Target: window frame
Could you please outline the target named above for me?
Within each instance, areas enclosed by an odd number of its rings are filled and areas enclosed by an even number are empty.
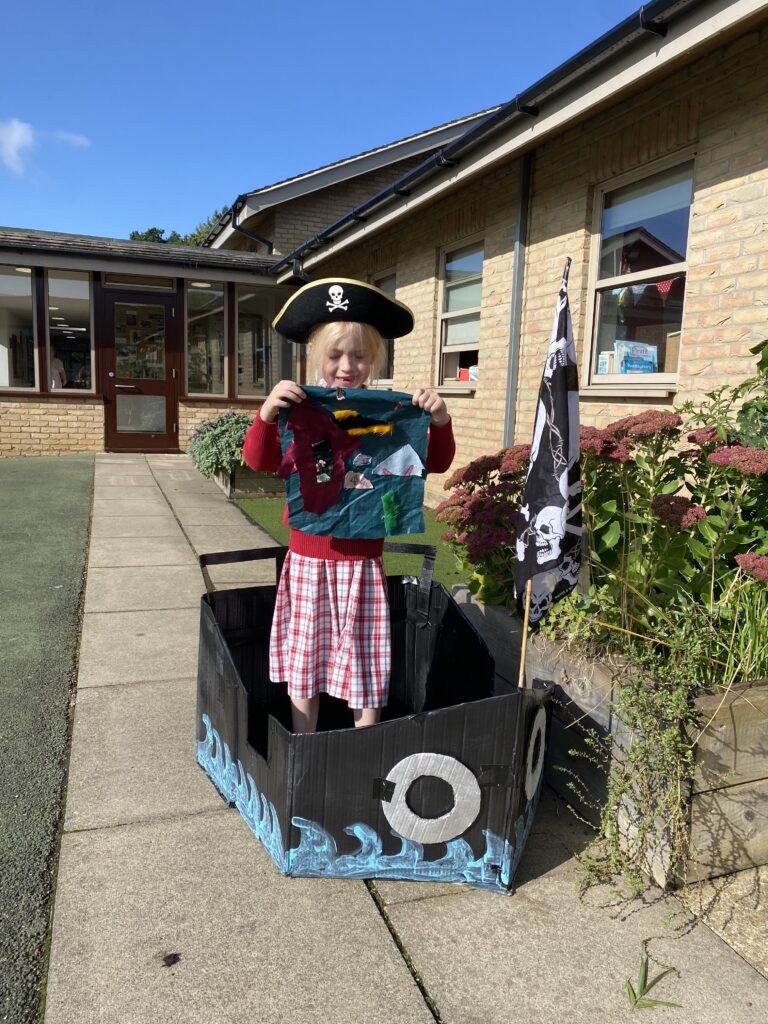
[[[695,194],[696,166],[696,149],[690,147],[594,185],[592,225],[587,290],[587,300],[581,370],[580,394],[638,397],[662,397],[676,394],[678,387],[689,269],[688,252]],[[603,278],[599,277],[603,214],[606,195],[619,189],[687,163],[692,163],[692,193],[689,211],[686,257],[684,261],[633,273]],[[598,322],[597,309],[599,293],[621,286],[644,283],[681,274],[685,276],[686,287],[683,296],[680,333],[675,371],[644,374],[596,374],[596,345],[595,330]]]
[[[59,267],[44,267],[41,285],[46,316],[44,328],[43,347],[45,366],[46,382],[50,377],[50,371],[52,346],[50,332],[50,311],[49,276],[64,273],[81,273],[86,275],[88,283],[90,345],[89,350],[91,373],[91,385],[89,389],[74,388],[69,386],[52,390],[48,383],[46,390],[55,397],[61,394],[80,396],[92,396],[98,393],[96,387],[96,362],[94,288],[93,272]]]
[[[0,396],[6,395],[17,396],[28,396],[41,394],[42,369],[41,362],[43,355],[40,350],[39,338],[38,281],[37,267],[32,263],[25,263],[22,259],[12,263],[3,263],[0,268],[4,270],[8,269],[18,273],[18,267],[24,267],[24,274],[29,270],[32,323],[32,348],[33,382],[30,387],[14,384],[0,385]]]
[[[395,338],[383,338],[385,344],[391,345],[392,363],[393,376],[389,377],[376,377],[371,380],[371,385],[383,390],[393,390],[395,355]],[[370,283],[381,290],[380,286],[380,282],[389,278],[394,278],[395,282],[395,289],[393,295],[396,299],[397,287],[397,275],[396,268],[391,268],[369,276]]]
[[[228,296],[228,282],[207,279],[211,285],[221,286],[224,318],[224,362],[223,377],[224,387],[222,392],[193,392],[189,391],[188,368],[189,341],[188,334],[189,321],[188,316],[188,288],[193,285],[192,279],[184,278],[182,282],[183,299],[182,304],[182,311],[184,328],[183,333],[183,386],[182,393],[184,397],[194,400],[204,400],[225,399],[229,397],[230,334],[230,314]],[[207,280],[201,276],[196,276],[195,281]]]
[[[435,379],[437,388],[451,391],[474,392],[477,386],[478,381],[462,381],[450,378],[446,381],[443,375],[443,361],[445,352],[478,351],[478,367],[480,362],[480,333],[482,322],[482,311],[483,287],[485,272],[485,232],[443,245],[438,251],[438,267],[437,326]],[[481,300],[479,305],[452,312],[445,311],[446,295],[446,266],[448,255],[477,248],[482,249],[481,273],[466,284],[479,280],[481,287]],[[478,322],[478,338],[477,347],[456,345],[446,346],[443,341],[444,333],[444,326],[449,320],[477,314]]]

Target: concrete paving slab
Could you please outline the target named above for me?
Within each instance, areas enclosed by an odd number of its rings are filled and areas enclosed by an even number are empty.
[[[131,466],[128,473],[115,472],[116,467],[113,463],[108,465],[96,465],[94,479],[97,487],[108,486],[147,486],[155,483],[154,477],[148,467]]]
[[[768,890],[768,864],[690,886],[689,906],[710,928],[768,979],[768,915],[766,911],[766,894]]]
[[[173,516],[169,507],[162,496],[150,499],[103,499],[95,498],[93,504],[93,513],[94,519],[100,516],[142,517]]]
[[[249,525],[246,521],[234,524],[226,524],[214,526],[184,524],[184,532],[198,553],[269,547],[274,546],[275,542],[268,533],[256,526]]]
[[[133,464],[146,465],[147,459],[144,454],[116,453],[100,452],[95,455],[96,464],[108,464],[113,463],[119,465],[129,465]]]
[[[232,1024],[433,1024],[433,1020],[363,883],[282,878],[235,811],[218,811],[162,822],[67,834],[63,836],[45,1018],[46,1024],[199,1024],[228,1021]],[[163,957],[178,956],[173,966],[165,966]]]
[[[207,810],[222,810],[222,798],[196,763],[196,678],[159,683],[142,683],[117,687],[84,689],[79,692],[75,712],[64,830],[69,831],[103,828],[139,821],[194,814]]]
[[[100,515],[92,521],[91,538],[150,537],[183,537],[182,531],[172,515],[165,513],[153,516],[114,516]]]
[[[225,499],[217,504],[212,503],[203,508],[197,507],[178,508],[174,503],[174,512],[185,529],[189,526],[206,525],[212,526],[225,525],[240,525],[250,522],[236,506],[229,504]]]
[[[204,494],[197,494],[184,491],[173,494],[172,503],[175,511],[179,514],[186,509],[205,509],[209,510],[227,506],[227,500],[221,492],[208,492]]]
[[[89,567],[106,567],[184,565],[196,564],[196,558],[188,542],[180,532],[175,537],[147,538],[143,537],[129,538],[93,538],[90,546]]]
[[[149,681],[169,680],[196,676],[199,629],[199,609],[192,608],[178,610],[102,613],[92,613],[84,616],[78,677],[78,690],[85,687]]]
[[[153,567],[141,566],[124,568],[99,568],[89,567],[84,606],[85,613],[161,609],[198,608],[201,595],[206,591],[199,566],[173,566]]]
[[[593,889],[580,899],[575,889],[580,869],[564,842],[562,825],[545,805],[540,811],[526,849],[517,891],[509,897],[468,889],[462,895],[408,900],[388,905],[388,915],[444,1021],[466,1024],[509,1024],[510,1019],[539,1024],[566,1021],[570,1024],[623,1024],[632,1018],[625,989],[625,978],[636,978],[644,947],[652,957],[651,977],[668,965],[676,969],[651,992],[654,997],[680,1003],[683,1008],[664,1010],[665,1019],[683,1024],[764,1024],[768,993],[768,982],[702,924],[694,925],[675,899],[653,890],[632,903],[617,903],[608,891]]]
[[[275,583],[275,567],[273,559],[260,562],[235,563],[230,565],[220,565],[206,567],[210,578],[216,589],[223,589],[232,584],[251,585],[266,583]]]
[[[150,500],[154,497],[163,497],[157,484],[151,476],[145,477],[128,477],[118,480],[113,483],[107,483],[99,478],[95,479],[94,497],[103,500],[114,499],[123,500],[127,498],[131,500]]]

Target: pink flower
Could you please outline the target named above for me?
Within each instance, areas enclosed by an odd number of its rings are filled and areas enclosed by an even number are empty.
[[[634,438],[650,437],[657,434],[676,433],[678,428],[682,423],[682,417],[678,414],[662,410],[650,409],[635,415],[622,418],[606,426],[606,432],[617,438],[629,437]]]
[[[698,521],[706,518],[706,512],[704,508],[694,503],[687,497],[680,495],[658,495],[652,501],[651,506],[654,513],[662,519],[682,529],[689,529],[695,526]]]
[[[456,470],[444,483],[444,489],[448,490],[460,484],[475,483],[480,481],[491,473],[498,470],[501,462],[500,454],[480,456],[467,465]]]
[[[509,530],[496,526],[483,526],[473,532],[467,541],[467,556],[471,562],[475,562],[498,547],[511,546],[514,541],[514,537]]]
[[[739,566],[746,572],[761,582],[768,582],[768,557],[760,555],[754,552],[749,552],[744,554],[736,555],[735,559]]]
[[[729,466],[746,475],[752,475],[759,476],[768,474],[768,450],[754,447],[733,446],[717,448],[707,456],[711,463],[723,466]]]
[[[454,535],[452,531],[446,531],[441,534],[441,540],[445,542],[449,542],[454,539]]]
[[[698,429],[688,434],[686,439],[690,442],[695,443],[701,446],[717,440],[719,435],[716,427],[707,427]]]
[[[526,469],[529,461],[531,450],[531,445],[527,444],[520,444],[509,447],[501,453],[500,473],[507,475],[514,475],[519,473]]]

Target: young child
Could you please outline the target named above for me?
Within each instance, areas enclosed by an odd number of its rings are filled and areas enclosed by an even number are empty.
[[[346,539],[307,534],[291,528],[289,547],[278,589],[270,645],[270,678],[288,684],[294,732],[315,732],[321,691],[345,700],[352,709],[355,727],[377,724],[388,697],[390,666],[390,635],[386,580],[382,562],[383,538]],[[308,343],[308,378],[324,388],[361,388],[381,367],[385,354],[384,337],[399,337],[413,330],[412,311],[369,284],[344,279],[326,279],[305,285],[285,304],[272,326],[291,340]],[[272,389],[247,433],[243,450],[244,461],[254,470],[276,472],[281,458],[277,421],[280,410],[307,398],[299,384],[283,379]],[[427,471],[444,472],[450,467],[455,451],[451,420],[442,397],[428,387],[415,390],[411,401],[431,414],[427,453]]]

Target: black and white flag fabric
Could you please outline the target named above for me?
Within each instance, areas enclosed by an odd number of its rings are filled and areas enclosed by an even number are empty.
[[[537,623],[554,603],[568,594],[578,582],[581,563],[582,522],[579,432],[579,402],[576,357],[567,290],[570,257],[565,266],[539,394],[530,460],[517,527],[517,561],[515,569],[515,588],[518,613],[523,617],[527,582],[532,579],[529,625]]]

